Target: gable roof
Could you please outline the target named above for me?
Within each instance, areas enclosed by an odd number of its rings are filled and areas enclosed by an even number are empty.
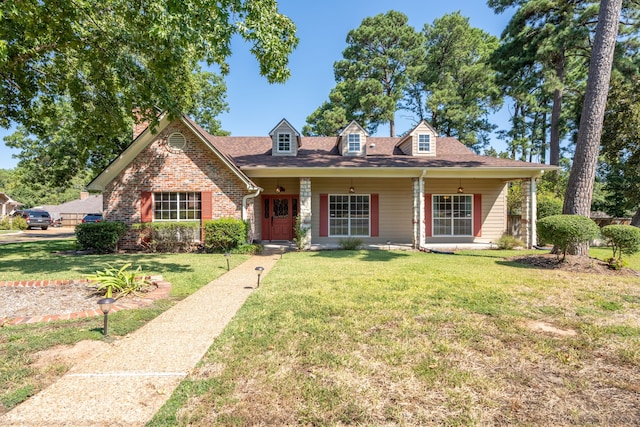
[[[148,127],[136,137],[128,147],[117,157],[95,178],[88,184],[87,189],[92,190],[103,191],[107,184],[110,182],[131,163],[140,152],[154,140],[155,136],[167,127],[172,122],[164,112],[159,118],[159,123],[156,129],[152,132],[150,127]],[[256,190],[259,188],[236,164],[233,160],[210,139],[211,135],[184,114],[178,120],[187,126],[196,136],[203,143],[242,181],[246,184],[249,190]]]

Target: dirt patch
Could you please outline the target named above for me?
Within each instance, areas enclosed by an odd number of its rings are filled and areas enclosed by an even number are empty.
[[[56,346],[39,352],[33,355],[35,360],[30,366],[41,369],[45,369],[52,365],[64,365],[69,367],[73,366],[82,361],[101,353],[109,347],[108,342],[100,341],[85,340],[77,343],[73,346],[65,345]]]
[[[565,271],[617,276],[640,276],[640,272],[627,268],[623,268],[619,270],[610,269],[608,264],[601,260],[583,256],[579,256],[567,255],[563,262],[554,254],[532,254],[507,258],[507,260],[543,269],[553,269]]]
[[[577,335],[577,332],[571,329],[565,330],[557,328],[554,326],[545,322],[537,321],[533,321],[526,324],[531,330],[536,331],[547,333],[554,335],[561,336],[573,336]]]

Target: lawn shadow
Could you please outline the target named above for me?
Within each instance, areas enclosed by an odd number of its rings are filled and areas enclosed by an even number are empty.
[[[340,250],[322,250],[313,252],[313,256],[338,259],[349,258],[356,258],[360,260],[372,262],[382,262],[389,261],[400,258],[408,257],[409,255],[403,251],[373,250]]]

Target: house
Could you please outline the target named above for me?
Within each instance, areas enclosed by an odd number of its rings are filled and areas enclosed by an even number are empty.
[[[366,244],[407,244],[417,248],[440,244],[489,244],[500,238],[507,229],[507,184],[511,181],[523,181],[522,237],[528,247],[535,245],[536,180],[546,170],[555,170],[553,166],[476,155],[455,138],[441,136],[424,120],[403,137],[371,137],[357,122],[352,122],[335,137],[304,137],[284,118],[264,137],[212,136],[185,115],[173,120],[161,114],[157,129],[145,128],[121,154],[87,187],[103,193],[105,219],[130,224],[155,221],[201,221],[226,217],[250,220],[253,238],[258,241],[292,240],[296,217],[300,216],[302,225],[307,231],[307,245],[322,246],[336,245],[344,237],[358,237]],[[122,247],[135,248],[139,243],[133,231],[120,242]]]
[[[101,213],[103,208],[103,197],[101,194],[93,195],[83,191],[80,195],[79,199],[63,203],[59,205],[44,205],[35,208],[42,209],[48,211],[54,221],[59,221],[60,225],[72,227],[82,222],[82,218],[87,214],[94,213]]]
[[[23,204],[12,199],[5,193],[0,191],[0,219],[1,219],[9,215],[20,206],[24,205]]]

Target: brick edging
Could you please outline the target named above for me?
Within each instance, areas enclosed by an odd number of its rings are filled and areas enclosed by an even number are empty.
[[[162,276],[150,276],[151,284],[156,286],[156,289],[143,294],[144,298],[139,296],[135,301],[125,299],[123,300],[116,300],[111,309],[110,313],[128,309],[135,309],[151,305],[154,301],[168,297],[171,290],[171,283],[167,281],[163,280]],[[39,316],[29,316],[10,318],[0,318],[0,326],[27,324],[42,322],[49,322],[61,320],[67,320],[104,315],[99,309],[92,309],[78,312]],[[73,283],[89,283],[89,281],[84,279],[78,280],[33,280],[11,281],[0,282],[0,286],[32,287],[58,286]]]

